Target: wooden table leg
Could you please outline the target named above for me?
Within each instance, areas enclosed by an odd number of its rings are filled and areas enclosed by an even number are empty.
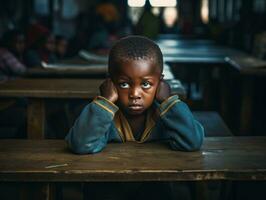
[[[251,125],[253,105],[254,86],[254,79],[251,77],[243,77],[242,84],[241,101],[240,120],[240,135],[250,135],[251,133]]]
[[[44,99],[34,98],[30,98],[29,100],[27,112],[27,125],[28,139],[44,139],[45,137],[45,104]]]
[[[220,112],[221,114],[224,119],[228,119],[228,102],[230,95],[229,85],[229,81],[231,81],[229,77],[229,72],[227,68],[221,68],[220,71],[220,108],[219,106]]]
[[[203,76],[204,74],[203,83],[203,108],[206,110],[211,110],[213,106],[212,89],[212,68],[208,67],[209,68],[202,68]]]

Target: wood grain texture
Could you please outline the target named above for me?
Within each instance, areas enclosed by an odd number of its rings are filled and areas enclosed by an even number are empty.
[[[23,97],[56,98],[90,98],[95,96],[99,94],[98,88],[103,81],[103,79],[44,79],[18,79],[6,82],[0,85],[0,97]]]
[[[266,137],[211,137],[205,139],[202,149],[196,152],[183,152],[170,150],[167,145],[158,143],[137,144],[133,143],[117,144],[108,144],[106,148],[100,153],[91,155],[76,155],[71,153],[68,149],[64,141],[58,140],[0,140],[0,181],[18,181],[53,182],[120,181],[172,181],[189,180],[193,181],[204,180],[266,180]]]

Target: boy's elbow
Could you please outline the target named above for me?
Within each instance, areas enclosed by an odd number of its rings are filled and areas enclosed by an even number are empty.
[[[171,140],[170,145],[173,150],[190,151],[196,151],[200,150],[201,147],[203,142],[204,134],[204,130],[202,126],[200,126],[195,130],[194,134],[193,134],[189,137],[188,137],[182,141],[178,141],[178,139],[176,138]]]
[[[204,130],[202,126],[201,126],[196,129],[195,133],[191,139],[188,143],[187,142],[186,148],[187,146],[186,151],[196,151],[200,150],[201,147],[203,142],[204,134]]]
[[[106,143],[106,142],[100,140],[92,142],[86,142],[85,144],[84,140],[79,139],[75,139],[69,140],[69,138],[66,139],[70,148],[73,153],[80,154],[93,154],[99,152],[105,147]]]
[[[80,144],[72,145],[70,148],[74,153],[83,155],[84,154],[92,154],[100,152],[105,147],[102,145],[96,144],[98,145],[91,143],[88,144]]]
[[[71,149],[73,153],[82,155],[87,154],[93,154],[101,151],[103,149],[99,149],[84,147],[78,147],[74,148],[72,147]]]
[[[196,151],[200,150],[200,149],[202,145],[202,139],[200,140],[195,140],[189,144],[185,146],[184,152],[185,151]]]
[[[180,151],[184,151],[189,152],[196,151],[200,150],[202,143],[202,141],[195,141],[191,142],[191,141],[187,143],[181,144],[177,144],[177,142],[175,141],[171,141],[170,144],[171,149],[173,150]]]

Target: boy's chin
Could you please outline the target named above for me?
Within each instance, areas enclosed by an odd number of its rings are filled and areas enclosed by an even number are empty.
[[[142,108],[144,109],[135,110],[131,109],[126,109],[126,111],[125,111],[127,115],[135,116],[144,114],[146,110],[147,109]]]

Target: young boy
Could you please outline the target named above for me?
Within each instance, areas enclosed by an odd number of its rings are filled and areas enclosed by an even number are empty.
[[[199,149],[203,141],[204,133],[203,127],[194,118],[186,104],[179,100],[177,95],[171,96],[169,86],[163,79],[163,59],[162,54],[158,46],[152,41],[144,37],[136,36],[129,36],[118,41],[113,47],[110,52],[108,65],[110,77],[100,87],[100,96],[96,97],[93,101],[86,106],[67,135],[66,139],[70,147],[75,153],[84,154],[100,152],[109,142],[126,142],[128,141],[142,143],[157,140],[168,140],[170,146],[173,150],[188,151],[194,151]]]

